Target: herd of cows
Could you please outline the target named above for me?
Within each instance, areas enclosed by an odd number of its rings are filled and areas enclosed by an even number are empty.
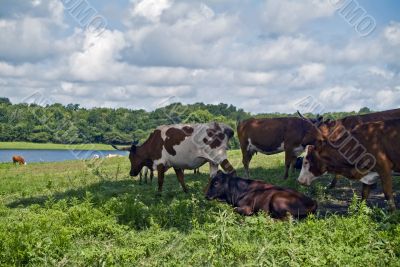
[[[287,178],[296,167],[301,169],[298,179],[299,184],[309,186],[316,179],[327,172],[335,175],[330,187],[335,187],[338,175],[351,179],[359,180],[362,184],[362,199],[367,200],[371,187],[380,179],[389,210],[394,211],[396,207],[393,195],[392,182],[392,173],[400,171],[400,109],[386,111],[350,116],[337,120],[325,120],[319,116],[315,119],[307,119],[299,113],[297,117],[250,119],[238,123],[237,130],[242,156],[242,161],[247,179],[237,177],[235,169],[228,160],[227,153],[229,141],[234,135],[234,130],[225,124],[214,122],[199,124],[182,124],[158,126],[143,144],[134,141],[131,146],[119,147],[112,145],[115,149],[128,151],[131,165],[130,172],[131,176],[144,175],[147,183],[148,172],[153,179],[153,171],[157,171],[158,183],[158,192],[162,191],[165,173],[168,169],[173,168],[183,190],[187,192],[184,177],[184,170],[191,169],[198,173],[198,168],[208,162],[210,167],[210,180],[206,189],[206,198],[224,201],[232,205],[239,214],[250,215],[260,210],[264,210],[274,218],[285,218],[288,213],[300,219],[317,210],[317,203],[308,197],[293,190],[250,179],[249,164],[254,154],[258,152],[265,154],[285,153],[285,171],[282,178]],[[14,156],[13,163],[27,164],[22,157]],[[298,156],[305,151],[305,155],[301,161]]]
[[[370,114],[350,116],[337,120],[325,120],[321,117],[309,120],[298,113],[299,117],[249,119],[238,123],[237,132],[243,157],[242,161],[247,178],[250,178],[249,165],[254,153],[273,154],[285,151],[285,169],[284,178],[289,177],[289,170],[294,168],[300,154],[306,152],[298,179],[299,183],[309,186],[313,180],[326,173],[331,173],[336,176],[330,185],[334,186],[338,175],[362,181],[362,200],[367,199],[372,186],[381,178],[384,194],[390,210],[396,209],[392,189],[392,171],[400,171],[400,108]],[[317,206],[316,202],[304,195],[292,190],[271,185],[258,181],[237,177],[236,172],[227,157],[228,144],[234,133],[233,129],[222,123],[211,122],[204,124],[190,124],[164,125],[156,128],[142,145],[135,143],[126,147],[112,146],[117,149],[128,151],[131,164],[130,176],[137,176],[144,167],[158,172],[158,189],[161,193],[165,172],[172,167],[185,193],[187,189],[184,180],[184,170],[198,168],[208,162],[210,166],[210,179],[206,191],[206,196],[209,200],[214,198],[231,203],[240,214],[249,215],[260,210],[264,210],[276,218],[282,218],[287,212],[297,217],[303,217],[316,211]],[[224,172],[218,170],[220,165]]]

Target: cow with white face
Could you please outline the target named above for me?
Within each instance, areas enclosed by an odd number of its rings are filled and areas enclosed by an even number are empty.
[[[326,172],[329,173],[339,174],[350,179],[360,180],[363,183],[362,196],[363,201],[367,199],[372,185],[380,178],[382,185],[385,197],[391,210],[395,210],[395,204],[392,191],[392,171],[400,171],[400,119],[372,122],[361,124],[351,130],[333,138],[329,138],[323,137],[316,146],[310,145],[306,146],[306,156],[304,157],[302,169],[297,182],[308,186],[317,178]]]
[[[320,157],[319,152],[315,151],[315,147],[309,144],[306,148],[306,155],[303,160],[301,171],[298,178],[298,182],[303,185],[310,186],[312,182],[328,172],[328,168],[326,163]],[[373,185],[379,180],[379,176],[377,172],[369,172],[360,177],[360,182],[366,185]]]
[[[326,167],[319,157],[319,154],[315,152],[315,147],[311,145],[307,145],[309,146],[306,146],[306,155],[303,159],[303,163],[302,166],[301,171],[298,178],[298,182],[303,185],[310,186],[313,181],[318,178],[326,172]]]
[[[218,170],[219,164],[227,173],[233,173],[234,169],[228,160],[226,151],[228,147],[228,143],[234,134],[233,130],[227,125],[220,123],[213,122],[204,124],[189,124],[167,125],[160,126],[154,130],[149,137],[143,144],[139,146],[135,143],[128,147],[119,148],[115,146],[112,146],[119,150],[130,151],[129,157],[131,164],[130,176],[137,176],[145,165],[149,168],[158,172],[158,189],[161,193],[165,173],[169,168],[173,168],[182,187],[185,192],[188,191],[184,182],[184,175],[183,170],[188,169],[196,169],[208,162],[210,165],[210,176],[215,175]]]

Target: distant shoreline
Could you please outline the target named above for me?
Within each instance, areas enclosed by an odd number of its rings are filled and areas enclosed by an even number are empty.
[[[43,143],[20,142],[19,142],[0,142],[0,150],[110,150],[114,150],[110,145],[104,144],[65,144]]]

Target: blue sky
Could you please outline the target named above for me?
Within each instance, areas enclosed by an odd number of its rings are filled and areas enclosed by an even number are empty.
[[[13,102],[22,102],[35,92],[53,101],[65,104],[78,103],[86,107],[94,106],[140,108],[150,110],[175,101],[186,103],[200,102],[233,104],[254,113],[265,112],[294,112],[302,100],[311,97],[324,111],[357,110],[364,106],[379,110],[400,107],[400,1],[311,0],[298,1],[292,0],[210,0],[200,1],[166,0],[97,1],[91,0],[20,0],[8,1],[0,0],[0,80],[1,96],[9,97]],[[93,8],[93,16],[89,16],[85,22],[72,11],[79,4]],[[85,27],[96,15],[106,26],[95,29]],[[360,10],[360,17],[346,16],[346,6]],[[360,31],[362,19],[374,26],[364,32]]]

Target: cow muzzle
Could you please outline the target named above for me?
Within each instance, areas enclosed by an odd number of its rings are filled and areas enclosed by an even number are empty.
[[[310,186],[311,184],[317,177],[315,177],[303,164],[301,171],[297,180],[300,184],[306,186]]]
[[[301,179],[299,176],[298,181],[299,183],[304,186],[309,186],[311,185],[311,181],[308,179]]]

